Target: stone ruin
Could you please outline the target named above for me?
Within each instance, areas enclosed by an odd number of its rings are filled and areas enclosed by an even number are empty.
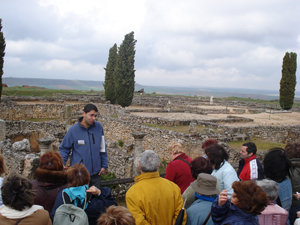
[[[147,107],[146,109],[126,109],[106,103],[103,96],[58,95],[53,98],[15,97],[10,98],[6,97],[0,105],[1,109],[0,114],[0,152],[4,157],[9,170],[23,175],[34,180],[34,172],[38,165],[40,155],[46,151],[58,151],[58,147],[64,136],[69,126],[73,125],[81,115],[83,107],[88,103],[92,102],[99,108],[99,120],[104,128],[109,158],[109,173],[114,173],[117,178],[125,178],[132,177],[138,173],[135,166],[137,157],[143,150],[152,149],[158,154],[161,162],[170,162],[167,146],[171,141],[176,140],[182,143],[188,155],[194,158],[205,154],[201,148],[204,141],[210,138],[216,139],[225,147],[229,154],[229,162],[234,165],[238,163],[239,153],[233,149],[229,148],[226,142],[239,140],[246,141],[254,137],[284,143],[291,141],[299,140],[300,130],[300,125],[288,126],[248,126],[230,127],[222,125],[222,122],[236,123],[241,121],[245,123],[251,122],[251,119],[238,117],[230,114],[225,119],[215,120],[189,120],[167,119],[132,115],[131,112],[139,111],[160,112],[184,112],[200,114],[215,113],[228,113],[227,110],[215,110],[201,109],[201,105],[220,104],[225,104],[229,106],[245,106],[250,113],[263,112],[268,106],[238,102],[225,103],[215,98],[212,104],[209,99],[178,97],[163,97],[135,96],[132,105]],[[189,134],[156,128],[144,124],[171,126],[189,125]],[[113,195],[124,194],[130,185],[118,185]],[[33,118],[51,118],[54,120],[47,122],[31,122],[25,120]],[[195,130],[196,125],[206,128],[200,133]],[[41,103],[30,104],[16,103],[32,101]],[[234,113],[242,113],[246,111],[237,108]],[[264,152],[259,155],[262,160]]]

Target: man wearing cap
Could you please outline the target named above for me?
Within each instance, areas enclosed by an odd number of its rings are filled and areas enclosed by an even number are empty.
[[[254,142],[247,142],[242,145],[240,153],[241,160],[239,162],[239,167],[237,173],[238,176],[240,180],[245,181],[255,179],[262,179],[264,178],[263,169],[260,163],[257,159],[257,154],[256,156],[257,148]]]
[[[157,154],[151,150],[146,150],[140,155],[138,165],[141,174],[134,178],[135,184],[126,192],[126,204],[129,211],[135,219],[136,225],[145,224],[158,224],[169,225],[174,224],[182,208],[183,204],[180,188],[174,183],[164,178],[161,178],[157,170],[160,166]],[[184,211],[184,216],[182,224],[186,224],[186,214]]]
[[[200,173],[195,181],[191,183],[191,187],[193,188],[195,192],[195,196],[196,200],[195,201],[187,210],[187,221],[186,225],[203,224],[210,212],[211,206],[214,200],[219,193],[216,186],[217,186],[217,179],[213,176],[209,174],[201,173]],[[213,225],[214,224],[211,217],[209,217],[209,221],[205,224],[209,225]]]

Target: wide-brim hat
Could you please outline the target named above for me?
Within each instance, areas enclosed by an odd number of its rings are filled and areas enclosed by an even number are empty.
[[[195,181],[191,183],[191,187],[194,189],[197,194],[202,195],[210,196],[211,195],[218,195],[219,193],[219,192],[216,187],[217,183],[217,179],[213,176],[209,174],[201,173],[200,173]]]

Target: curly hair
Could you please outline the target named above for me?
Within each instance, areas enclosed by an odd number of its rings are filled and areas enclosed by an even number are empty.
[[[244,211],[248,213],[252,213],[256,215],[260,214],[267,206],[269,200],[266,193],[253,181],[234,181],[232,185],[233,190],[237,197],[238,201],[235,205]]]
[[[191,163],[190,167],[192,175],[194,179],[197,179],[198,175],[201,173],[211,174],[213,170],[212,166],[209,160],[203,157],[196,157]]]
[[[107,209],[106,213],[101,214],[101,216],[99,217],[97,225],[135,225],[135,220],[129,211],[129,210],[121,206],[111,206]]]
[[[88,171],[84,165],[82,164],[76,164],[74,165],[68,169],[67,173],[67,177],[68,187],[75,187],[82,186],[86,184],[89,184],[90,180],[90,175]]]
[[[175,141],[172,141],[170,145],[168,146],[168,150],[169,152],[173,152],[173,154],[177,154],[185,152],[184,151],[183,147],[179,142]]]
[[[6,168],[4,160],[4,158],[0,153],[0,176],[5,173],[6,173]]]
[[[300,142],[296,142],[292,143],[288,143],[285,147],[286,155],[288,159],[296,158],[300,158]]]
[[[52,152],[50,151],[43,154],[40,159],[39,167],[42,169],[53,170],[58,171],[62,171],[63,169],[63,161],[61,155],[57,152]]]
[[[21,211],[25,209],[27,207],[31,207],[34,203],[34,194],[33,187],[31,181],[19,175],[13,174],[12,174],[5,179],[1,189],[2,200],[4,205],[16,210]]]
[[[215,165],[215,169],[217,170],[219,169],[221,165],[224,161],[225,160],[227,161],[229,157],[227,152],[226,151],[222,146],[218,144],[215,144],[209,147],[210,148],[205,149],[206,154],[212,165]]]
[[[218,141],[214,139],[209,139],[205,141],[202,145],[202,149],[205,149],[213,145],[214,144],[218,144]]]

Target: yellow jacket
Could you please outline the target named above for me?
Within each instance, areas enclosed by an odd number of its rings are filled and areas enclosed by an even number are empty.
[[[164,178],[160,177],[158,172],[146,172],[148,173],[143,173],[135,177],[135,184],[127,191],[126,196],[126,201],[127,207],[135,219],[136,221],[136,225],[142,225],[146,224],[157,225],[170,225],[174,224],[179,213],[183,205],[183,200],[181,194],[180,188],[174,183]],[[186,211],[184,213],[183,225],[187,224],[186,223]]]

